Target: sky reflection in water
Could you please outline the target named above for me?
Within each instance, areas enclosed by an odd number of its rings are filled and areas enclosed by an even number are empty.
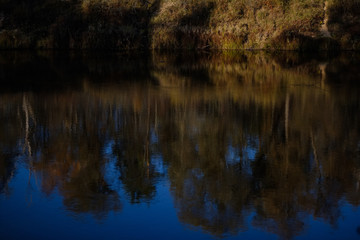
[[[0,112],[0,235],[5,239],[42,238],[63,239],[74,238],[145,239],[196,239],[223,238],[268,239],[355,239],[359,237],[360,131],[359,56],[300,56],[294,53],[268,54],[261,53],[167,54],[148,55],[52,53],[2,52],[0,56],[1,71]]]

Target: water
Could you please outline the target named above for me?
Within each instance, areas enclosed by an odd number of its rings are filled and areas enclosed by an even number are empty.
[[[360,97],[359,54],[345,53],[334,56],[310,56],[293,53],[268,54],[259,52],[191,53],[152,54],[49,52],[0,52],[0,152],[0,239],[218,239],[358,239],[360,232]]]

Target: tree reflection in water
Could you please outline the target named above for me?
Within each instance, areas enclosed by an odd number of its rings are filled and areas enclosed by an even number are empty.
[[[101,220],[111,211],[119,211],[122,207],[118,190],[112,183],[119,180],[131,203],[150,202],[156,194],[157,183],[161,179],[168,179],[180,222],[196,226],[217,236],[232,234],[247,230],[250,225],[276,234],[284,238],[293,238],[305,230],[305,218],[310,215],[322,219],[335,226],[341,214],[340,209],[342,199],[355,206],[359,206],[360,162],[360,100],[359,89],[353,80],[358,78],[356,71],[357,56],[317,59],[293,55],[235,54],[215,54],[203,56],[154,55],[142,59],[120,56],[94,57],[73,55],[52,57],[46,62],[47,56],[21,55],[21,59],[9,52],[1,57],[4,89],[0,97],[0,117],[2,124],[0,128],[0,192],[8,195],[8,184],[16,169],[15,161],[23,161],[29,170],[41,183],[41,190],[50,196],[56,188],[63,198],[64,207],[77,214],[90,213]],[[116,173],[110,181],[106,176],[107,165],[115,160]],[[166,175],[157,167],[156,156],[161,156],[167,168]],[[254,215],[249,223],[249,215]]]

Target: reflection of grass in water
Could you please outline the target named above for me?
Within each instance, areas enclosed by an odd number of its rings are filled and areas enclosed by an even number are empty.
[[[302,232],[304,219],[298,214],[312,214],[333,223],[337,218],[337,207],[343,193],[351,203],[357,204],[358,196],[350,193],[354,193],[352,182],[356,177],[351,170],[358,167],[353,158],[348,159],[347,154],[354,151],[358,139],[348,125],[358,129],[358,115],[345,116],[340,113],[351,105],[358,110],[358,99],[355,88],[349,102],[343,99],[343,93],[336,91],[325,81],[325,86],[315,87],[322,79],[320,74],[316,72],[312,64],[301,64],[291,67],[284,67],[270,59],[257,56],[248,56],[248,62],[232,64],[221,59],[196,64],[185,72],[186,66],[181,66],[177,63],[172,64],[170,58],[151,73],[161,86],[147,91],[152,102],[163,106],[163,112],[158,112],[160,124],[166,122],[166,112],[175,112],[171,126],[171,131],[162,134],[175,136],[170,145],[164,144],[164,159],[170,163],[169,171],[180,219],[185,222],[202,228],[214,234],[223,234],[225,226],[236,232],[242,219],[227,218],[221,214],[228,211],[236,212],[240,216],[248,209],[246,199],[250,199],[257,208],[255,225],[283,236],[292,236]],[[246,149],[247,142],[243,140],[244,136],[258,136],[259,140],[254,161],[250,165],[253,176],[239,175],[237,164],[227,166],[223,161],[228,151],[224,139],[231,138],[230,142],[238,149]],[[203,87],[199,87],[189,72],[207,72]],[[311,189],[319,184],[319,176],[315,174],[319,168],[326,179],[322,190]],[[211,213],[204,210],[203,202],[215,204]],[[312,164],[310,159],[316,148],[318,167]],[[127,92],[127,97],[137,96],[137,91],[142,91],[140,87]],[[201,179],[195,174],[188,173],[192,169],[201,169]],[[328,188],[334,181],[344,189],[341,194],[339,188]],[[328,193],[332,200],[325,200],[317,196],[323,194]],[[209,213],[213,219],[222,219],[221,224],[208,220]],[[289,108],[288,113],[285,108],[287,95]],[[330,207],[325,210],[321,206],[325,202]],[[166,138],[160,138],[160,143],[169,142]],[[309,138],[313,139],[313,145],[309,146]],[[105,96],[106,90],[98,96]],[[191,184],[191,191],[186,186]],[[284,123],[288,118],[288,126]],[[233,186],[239,186],[234,191]],[[288,136],[285,140],[285,131]]]
[[[283,236],[294,236],[303,230],[304,216],[309,215],[322,218],[331,223],[336,222],[340,201],[345,198],[354,205],[359,205],[359,197],[354,184],[358,179],[357,153],[359,138],[359,96],[356,87],[349,90],[334,89],[326,80],[324,84],[326,91],[306,86],[321,81],[321,76],[316,71],[316,61],[302,63],[293,58],[283,61],[260,55],[246,54],[238,59],[231,55],[202,58],[192,64],[188,64],[168,56],[165,62],[154,61],[149,74],[153,82],[112,82],[102,85],[87,79],[82,89],[46,94],[32,94],[27,101],[32,107],[37,124],[31,135],[33,151],[38,153],[34,168],[43,175],[44,183],[42,187],[45,192],[59,187],[69,209],[76,212],[91,212],[100,216],[119,208],[117,196],[109,184],[103,171],[107,163],[105,153],[112,152],[126,190],[133,202],[150,201],[156,192],[157,171],[152,162],[151,154],[161,152],[164,162],[168,167],[168,175],[180,220],[186,223],[198,226],[213,234],[235,233],[251,224]],[[22,104],[22,95],[1,95],[0,116],[8,129],[0,134],[0,145],[17,146],[17,139],[24,139],[24,129],[18,127],[24,120],[24,114],[19,115],[15,109]],[[120,68],[118,74],[112,72],[114,68],[104,68],[112,73],[107,75],[112,79],[125,78]],[[237,161],[230,163],[225,159],[236,148]],[[250,212],[254,212],[256,221],[249,223],[243,221]],[[249,147],[254,151],[252,161],[247,161],[246,152]],[[156,143],[149,137],[153,130],[157,135]],[[112,149],[107,145],[109,141],[113,142]],[[197,81],[198,75],[205,79]]]
[[[205,61],[199,64],[192,65],[188,66],[192,72],[203,72],[207,73],[202,75],[203,79],[198,79],[189,77],[182,73],[187,66],[172,65],[171,60],[165,61],[169,64],[162,63],[158,70],[153,71],[153,75],[157,80],[159,84],[171,97],[173,102],[180,103],[188,99],[209,100],[226,101],[229,96],[236,102],[245,104],[246,101],[253,101],[271,106],[284,96],[285,92],[289,89],[296,91],[295,86],[315,86],[320,85],[321,77],[316,72],[316,67],[312,64],[307,64],[292,68],[286,69],[282,67],[278,63],[268,56],[252,54],[246,55],[246,61],[237,62],[237,58],[227,54],[225,55],[215,56],[212,61]],[[198,82],[203,82],[208,84],[204,87],[186,88],[186,86],[194,85]]]

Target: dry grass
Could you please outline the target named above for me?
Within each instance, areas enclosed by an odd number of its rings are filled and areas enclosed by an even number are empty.
[[[341,44],[341,48],[350,50],[355,49],[360,50],[360,0],[329,0],[329,6],[328,10],[329,20],[328,26],[330,31],[335,39]]]
[[[272,45],[272,40],[286,32],[295,32],[302,36],[317,37],[324,15],[323,10],[323,1],[318,1],[306,0],[300,1],[288,0],[257,0],[253,1],[241,0],[218,0],[186,1],[164,0],[152,21],[154,32],[151,46],[154,48],[187,48],[182,41],[184,38],[191,37],[193,41],[185,40],[193,48],[242,49],[269,48],[280,47],[280,45]],[[296,49],[300,47],[287,44],[286,49]],[[200,20],[201,24],[196,24]]]
[[[0,47],[5,48],[20,46],[54,48],[91,48],[130,49],[134,48],[171,49],[177,48],[186,49],[279,49],[298,50],[310,45],[312,40],[320,37],[320,28],[325,16],[324,7],[324,0],[209,0],[83,0],[56,1],[34,0],[29,7],[25,0],[0,0],[0,4],[4,7],[4,11],[0,13],[2,28],[9,32],[0,32]],[[360,0],[329,0],[329,29],[336,41],[340,43],[343,48],[352,49],[360,48],[359,40],[360,32]],[[14,31],[23,32],[29,39],[18,41],[19,44],[10,44],[9,33]]]

